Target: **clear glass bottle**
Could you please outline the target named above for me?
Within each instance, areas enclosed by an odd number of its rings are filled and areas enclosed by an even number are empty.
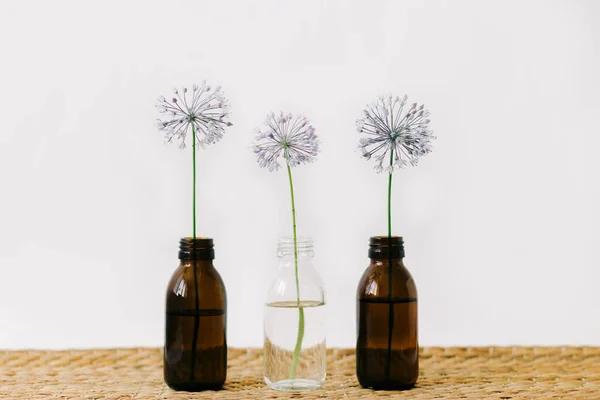
[[[279,240],[278,250],[279,264],[268,290],[264,321],[264,380],[271,389],[289,391],[303,391],[317,389],[323,385],[326,375],[326,337],[325,314],[325,294],[321,278],[313,266],[313,243],[310,238],[302,237],[297,239],[297,259],[294,255],[294,239],[289,237],[284,237]]]
[[[360,280],[357,292],[357,327],[358,333],[356,354],[357,362],[356,366],[359,383],[364,387],[376,389],[409,389],[416,383],[418,376],[417,294],[415,282],[403,263],[404,250],[402,237],[378,237],[370,238],[369,256],[371,263]]]
[[[164,351],[164,378],[169,387],[176,390],[195,391],[220,389],[225,383],[227,362],[226,321],[226,290],[220,275],[213,265],[214,253],[213,239],[208,238],[182,238],[180,242],[179,258],[182,262],[173,274],[169,283],[166,296],[166,335]]]

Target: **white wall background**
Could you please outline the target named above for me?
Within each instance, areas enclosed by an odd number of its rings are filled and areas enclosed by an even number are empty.
[[[190,234],[191,152],[164,146],[162,136],[154,127],[156,96],[203,79],[222,85],[232,104],[234,125],[220,143],[199,154],[199,233],[216,238],[217,264],[229,293],[229,341],[232,346],[262,346],[262,304],[278,236],[291,233],[286,175],[259,169],[249,148],[253,129],[270,109],[300,112],[310,117],[323,143],[319,162],[295,170],[299,233],[315,237],[317,261],[328,291],[329,323],[328,343],[333,346],[353,346],[355,334],[355,288],[365,267],[368,237],[386,232],[386,176],[376,174],[355,150],[359,136],[353,126],[365,104],[384,92],[409,95],[410,100],[427,103],[438,139],[433,152],[418,167],[396,174],[394,190],[394,231],[406,239],[407,264],[418,284],[420,299],[420,338],[422,345],[600,344],[599,180],[600,3],[593,1],[337,1],[206,1],[0,2],[0,348],[46,348],[162,345],[165,285],[177,264],[178,238]]]

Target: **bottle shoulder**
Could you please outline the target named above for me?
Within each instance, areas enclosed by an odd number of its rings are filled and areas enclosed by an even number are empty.
[[[303,265],[298,268],[298,274],[297,278],[294,266],[280,266],[274,272],[270,280],[267,293],[267,303],[286,301],[297,301],[299,292],[301,301],[320,302],[325,302],[325,292],[323,282],[316,269],[311,266]]]
[[[417,298],[417,290],[415,282],[409,271],[402,262],[396,263],[392,263],[392,268],[390,269],[387,262],[372,262],[364,272],[359,282],[357,290],[357,298],[365,298],[390,297],[390,285],[391,287],[391,296],[397,298]],[[391,281],[390,278],[390,271],[391,273]]]
[[[181,263],[174,271],[169,281],[166,292],[167,309],[186,309],[195,307],[196,292],[200,304],[200,308],[220,308],[224,307],[226,300],[226,291],[223,280],[214,266],[210,265],[196,266],[194,275],[194,267],[188,264]]]

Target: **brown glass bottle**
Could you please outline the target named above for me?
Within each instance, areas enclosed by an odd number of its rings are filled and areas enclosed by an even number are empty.
[[[172,276],[168,286],[166,297],[166,335],[164,353],[164,378],[169,387],[176,390],[195,391],[220,389],[226,380],[227,356],[226,329],[226,291],[222,279],[213,265],[214,253],[213,240],[208,238],[182,238],[180,242],[179,258],[182,262]]]
[[[357,292],[357,326],[358,334],[356,354],[357,360],[357,376],[360,384],[364,387],[383,390],[406,389],[413,387],[418,377],[417,297],[417,292],[415,282],[403,263],[404,251],[402,237],[370,237],[369,257],[372,261],[360,280]]]

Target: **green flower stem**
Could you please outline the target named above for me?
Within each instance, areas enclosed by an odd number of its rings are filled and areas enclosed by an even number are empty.
[[[299,312],[299,321],[297,339],[294,351],[292,363],[290,368],[289,377],[291,380],[295,379],[297,367],[303,339],[305,327],[304,311],[300,304],[300,291],[299,286],[298,263],[297,237],[296,220],[296,216],[294,194],[292,175],[290,165],[287,166],[290,188],[292,209],[293,229],[294,252],[295,272],[295,277],[297,300],[297,304]]]
[[[391,211],[391,206],[392,184],[392,172],[389,172],[388,189],[388,237],[391,241],[392,232]],[[393,167],[393,161],[394,149],[392,148],[390,152],[390,167]]]
[[[192,125],[193,143],[192,149],[193,159],[193,239],[196,239],[196,136],[194,124],[190,124]]]
[[[192,354],[190,373],[190,380],[195,380],[195,371],[197,343],[199,330],[199,295],[197,271],[196,246],[195,238],[196,240],[196,135],[194,126],[192,123],[192,129],[193,143],[192,147],[193,163],[193,236],[192,240],[193,272],[195,299],[194,329],[193,333],[191,350]]]
[[[389,304],[388,335],[387,362],[385,368],[385,374],[388,379],[390,375],[391,365],[392,335],[394,319],[394,312],[392,300],[392,253],[391,249],[392,239],[391,206],[392,182],[392,171],[389,172],[388,189],[388,255],[389,253],[388,262],[388,294]],[[392,148],[390,155],[390,167],[393,167],[393,160],[394,148]]]

